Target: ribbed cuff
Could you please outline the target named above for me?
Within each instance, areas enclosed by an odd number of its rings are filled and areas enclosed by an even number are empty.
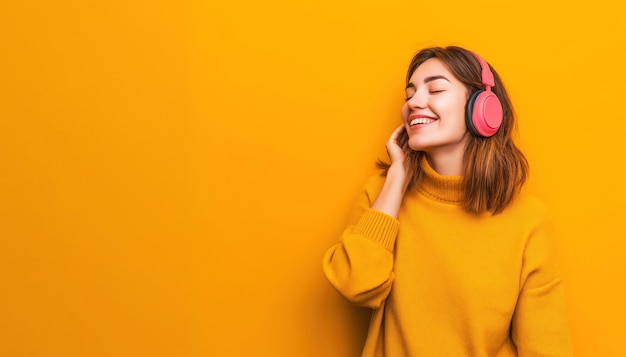
[[[358,222],[353,231],[353,233],[361,235],[382,245],[390,251],[393,251],[395,242],[399,228],[399,222],[394,218],[384,213],[374,209],[368,209]]]

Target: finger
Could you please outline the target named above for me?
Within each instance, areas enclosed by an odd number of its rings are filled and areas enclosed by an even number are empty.
[[[398,127],[393,131],[389,137],[389,141],[388,139],[387,142],[389,144],[397,144],[398,142],[398,137],[400,134],[399,130],[400,128]]]
[[[405,127],[401,124],[394,132],[392,136],[394,141],[403,151],[407,151],[408,138],[408,134],[406,131]]]
[[[390,138],[390,141],[397,143],[398,143],[398,139],[401,133],[405,130],[404,125],[401,125],[395,129]]]

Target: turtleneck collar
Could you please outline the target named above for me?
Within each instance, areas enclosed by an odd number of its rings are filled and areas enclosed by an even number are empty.
[[[421,165],[424,175],[423,181],[422,182],[417,189],[421,192],[430,197],[437,200],[450,203],[459,203],[463,196],[462,176],[443,176],[436,172],[430,165],[426,157],[423,157]]]

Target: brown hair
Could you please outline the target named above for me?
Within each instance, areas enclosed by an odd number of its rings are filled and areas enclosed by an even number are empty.
[[[503,121],[497,133],[491,137],[485,138],[470,135],[464,157],[463,180],[464,195],[461,205],[468,212],[478,214],[488,211],[495,215],[502,212],[520,190],[528,175],[528,163],[525,157],[515,144],[512,137],[516,125],[514,111],[504,86],[498,74],[490,66],[495,82],[492,90],[500,100],[503,110]],[[481,65],[470,51],[455,46],[426,48],[418,52],[411,61],[407,72],[406,83],[408,83],[414,71],[425,61],[432,58],[437,58],[451,71],[453,75],[465,85],[469,94],[484,89],[481,79]],[[405,166],[407,170],[407,190],[420,185],[424,175],[420,166],[425,154],[421,151],[413,151],[409,149],[405,156]],[[377,166],[383,170],[385,176],[390,165],[379,160]],[[398,140],[401,145],[408,140],[408,134],[404,131]]]

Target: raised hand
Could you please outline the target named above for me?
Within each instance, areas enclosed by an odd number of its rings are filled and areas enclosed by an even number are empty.
[[[391,216],[397,219],[400,206],[404,196],[406,173],[404,161],[408,146],[407,140],[408,138],[403,125],[395,129],[386,144],[386,149],[391,162],[382,188],[376,199],[372,204],[371,208],[378,210]]]
[[[397,164],[404,164],[405,154],[408,148],[408,137],[404,125],[401,125],[394,130],[386,144],[386,149],[392,165]]]

